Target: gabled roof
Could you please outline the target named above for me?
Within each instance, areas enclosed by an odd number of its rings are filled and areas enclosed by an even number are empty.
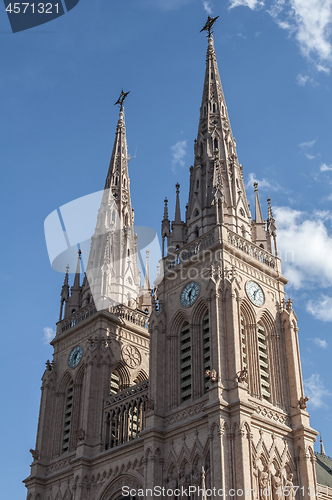
[[[332,488],[332,458],[331,458],[324,454],[319,453],[315,453],[316,459],[316,468],[317,482],[322,485],[327,486]]]

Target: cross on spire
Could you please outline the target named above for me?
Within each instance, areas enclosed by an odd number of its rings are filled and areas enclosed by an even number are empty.
[[[120,111],[123,111],[123,104],[127,96],[130,92],[131,91],[125,92],[123,90],[122,88],[122,90],[119,98],[115,104],[116,105],[120,105]]]

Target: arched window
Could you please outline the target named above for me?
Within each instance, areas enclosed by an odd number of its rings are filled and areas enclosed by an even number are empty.
[[[191,345],[191,336],[188,322],[181,327],[180,338],[180,387],[181,403],[187,401],[191,399],[192,387],[192,378]]]
[[[196,226],[195,231],[196,237],[199,237],[199,228],[197,227]]]
[[[211,371],[211,366],[210,343],[210,333],[209,316],[207,313],[203,318],[203,326],[202,330],[203,338],[203,358],[204,380],[204,392],[207,392],[209,388],[209,378],[206,374],[206,371]]]
[[[69,443],[71,431],[72,412],[73,402],[73,383],[72,379],[67,388],[66,395],[66,402],[65,415],[64,426],[63,441],[62,452],[64,453],[68,451],[69,449]]]
[[[267,337],[265,327],[259,323],[258,326],[258,348],[259,356],[260,378],[261,392],[262,398],[267,401],[271,402],[271,397],[270,378],[268,358],[268,352]]]
[[[116,175],[115,181],[115,185],[118,185],[118,178]]]
[[[116,370],[111,373],[110,384],[110,395],[115,394],[116,394],[121,391],[121,380],[119,375],[117,371]]]
[[[213,105],[213,113],[215,113],[216,109],[216,107],[214,103]]]
[[[200,188],[199,187],[199,179],[197,179],[196,184],[196,189]]]
[[[218,149],[218,141],[216,138],[214,141],[214,149]]]

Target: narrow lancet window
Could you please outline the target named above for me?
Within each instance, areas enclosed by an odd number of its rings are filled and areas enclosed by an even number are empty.
[[[180,339],[180,385],[181,403],[187,401],[191,399],[192,387],[192,373],[191,350],[191,336],[188,322],[181,328]]]
[[[64,453],[68,451],[69,449],[69,443],[71,431],[72,410],[73,402],[73,381],[71,381],[68,386],[66,394],[66,400],[65,415],[64,428],[63,441],[62,452]]]
[[[208,391],[210,385],[209,381],[209,377],[207,376],[206,372],[211,370],[211,363],[210,340],[210,333],[209,316],[208,314],[203,317],[203,358],[204,380],[204,392]]]
[[[264,326],[258,323],[258,342],[259,358],[260,372],[261,394],[263,399],[270,402],[271,400],[270,377],[269,371],[268,356],[268,349],[266,336],[266,332]]]

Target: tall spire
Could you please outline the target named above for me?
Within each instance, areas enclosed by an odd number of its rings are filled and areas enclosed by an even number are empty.
[[[231,230],[240,233],[249,239],[251,232],[251,216],[243,182],[242,167],[237,160],[236,143],[232,133],[219,73],[211,28],[217,18],[209,18],[203,30],[208,32],[208,43],[206,59],[206,67],[197,138],[195,142],[195,161],[191,174],[187,218],[187,230],[188,242],[194,239],[202,233],[196,229],[201,227],[203,233],[210,231],[220,220],[217,207],[221,205],[223,221]]]
[[[137,243],[134,231],[134,213],[131,206],[130,183],[128,168],[128,157],[123,103],[128,93],[122,91],[119,98],[115,104],[119,104],[120,108],[119,117],[116,129],[115,139],[101,204],[98,214],[95,232],[92,238],[91,248],[86,272],[92,293],[97,309],[102,309],[117,304],[127,303],[133,306],[138,296],[140,283],[139,279],[137,253]]]

